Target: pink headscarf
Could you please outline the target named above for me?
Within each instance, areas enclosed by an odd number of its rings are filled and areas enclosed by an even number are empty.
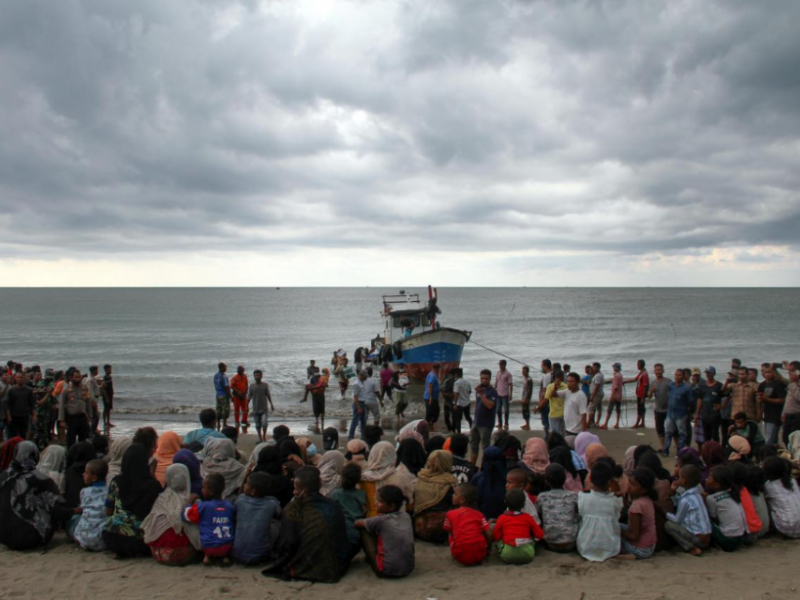
[[[586,461],[586,451],[589,445],[594,444],[600,444],[600,438],[595,434],[588,432],[581,432],[576,437],[574,443],[574,450],[585,463]]]
[[[542,439],[538,438],[531,438],[526,441],[522,462],[534,473],[543,475],[547,467],[550,463],[549,457],[549,453],[546,442]]]

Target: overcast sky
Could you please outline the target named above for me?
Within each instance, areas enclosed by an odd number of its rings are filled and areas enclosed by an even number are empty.
[[[800,1],[557,2],[469,0],[341,1],[7,0],[0,9],[0,285],[626,285],[800,285]]]

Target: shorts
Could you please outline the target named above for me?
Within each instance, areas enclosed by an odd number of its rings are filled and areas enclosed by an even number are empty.
[[[241,412],[241,419],[243,423],[246,423],[248,418],[249,412],[249,404],[247,399],[240,399],[234,397],[233,400],[235,419],[238,423]]]
[[[472,544],[459,548],[451,546],[451,554],[454,560],[465,566],[471,566],[480,564],[486,559],[487,553],[487,549],[485,544]]]
[[[652,557],[655,551],[655,545],[645,548],[634,546],[629,540],[622,538],[622,543],[621,554],[629,554],[634,556],[638,559],[647,559]]]
[[[368,419],[371,414],[374,420],[379,421],[381,417],[381,413],[380,406],[377,402],[373,403],[366,403],[365,407]]]
[[[252,415],[254,419],[256,429],[266,429],[268,426],[268,411],[260,411],[258,412],[253,412]]]
[[[533,543],[528,543],[521,546],[511,546],[500,541],[496,543],[499,558],[504,562],[508,564],[527,564],[533,561],[535,552]]]
[[[216,412],[218,421],[224,421],[228,419],[230,415],[230,399],[226,397],[216,397]]]
[[[208,548],[203,547],[204,556],[215,558],[222,558],[227,557],[230,553],[234,544],[230,543],[224,545]]]
[[[592,414],[596,413],[601,416],[602,414],[602,410],[604,395],[599,395],[595,397],[595,400],[590,403],[589,409],[588,413]]]
[[[323,392],[322,394],[312,393],[312,408],[315,419],[324,416],[325,410],[325,395]]]
[[[561,435],[565,435],[564,417],[549,417],[549,424],[552,431]]]
[[[113,409],[113,395],[109,396],[104,396],[103,399],[103,403],[104,409],[105,411],[109,411]]]
[[[488,427],[482,427],[474,426],[470,431],[470,444],[471,452],[474,456],[478,455],[480,449],[484,449],[490,445],[493,429],[493,425]]]
[[[621,411],[621,400],[610,400],[608,405],[607,412],[610,416],[615,409],[617,415],[620,415]]]
[[[659,437],[665,437],[665,425],[667,414],[668,413],[664,412],[654,411],[655,419],[655,424],[656,432]]]

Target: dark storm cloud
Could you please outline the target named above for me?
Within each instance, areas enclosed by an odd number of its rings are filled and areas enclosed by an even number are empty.
[[[561,250],[631,256],[652,252],[693,254],[715,246],[795,245],[800,215],[800,89],[799,3],[702,2],[628,3],[453,0],[449,2],[340,3],[323,15],[300,2],[29,1],[4,3],[0,17],[0,257],[15,258],[80,257],[258,249],[398,247],[452,250],[467,236],[470,251]],[[771,254],[745,252],[743,261],[769,262]]]

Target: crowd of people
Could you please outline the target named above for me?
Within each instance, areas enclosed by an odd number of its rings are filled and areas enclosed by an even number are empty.
[[[337,428],[323,429],[320,449],[309,437],[294,437],[286,426],[258,425],[259,443],[248,457],[238,451],[240,429],[219,421],[219,406],[200,411],[200,427],[183,435],[142,426],[133,436],[104,436],[91,429],[92,412],[83,413],[90,433],[86,440],[76,425],[74,439],[53,437],[40,449],[34,431],[23,431],[19,420],[0,449],[0,542],[15,551],[46,546],[60,529],[82,550],[112,552],[119,557],[149,556],[163,565],[185,565],[192,562],[258,565],[267,576],[336,583],[360,553],[378,577],[406,577],[415,570],[415,543],[446,544],[454,562],[466,566],[484,564],[491,555],[508,564],[528,564],[539,551],[576,552],[589,561],[650,559],[656,552],[675,547],[696,556],[712,546],[729,553],[768,534],[800,539],[800,431],[792,428],[790,403],[798,403],[799,362],[763,365],[764,382],[752,387],[747,369],[740,367],[735,382],[717,382],[710,366],[695,395],[681,368],[669,383],[657,367],[651,380],[641,360],[636,397],[654,397],[657,414],[664,411],[661,447],[630,446],[620,462],[611,456],[592,427],[602,431],[615,411],[616,365],[605,423],[597,385],[602,366],[593,364],[588,397],[579,376],[545,360],[539,402],[533,405],[533,382],[522,380],[533,412],[548,413],[547,435],[522,441],[508,430],[505,408],[512,392],[511,375],[482,370],[479,384],[468,392],[461,373],[452,381],[456,407],[463,393],[475,400],[475,414],[468,434],[456,430],[454,409],[447,434],[438,431],[433,409],[388,437],[377,421],[361,424],[359,438],[352,427],[342,449]],[[779,426],[762,432],[760,418],[777,395],[778,367],[789,372],[780,414],[768,417]],[[61,392],[58,404],[67,417],[69,405],[82,397],[85,409],[91,399],[74,392],[87,384],[75,370],[69,379],[72,393]],[[426,383],[429,406],[451,387],[440,385],[435,364]],[[662,466],[676,432],[678,449],[673,470]],[[732,403],[730,424],[725,422],[721,404],[727,399]],[[238,388],[252,400],[250,385]]]

